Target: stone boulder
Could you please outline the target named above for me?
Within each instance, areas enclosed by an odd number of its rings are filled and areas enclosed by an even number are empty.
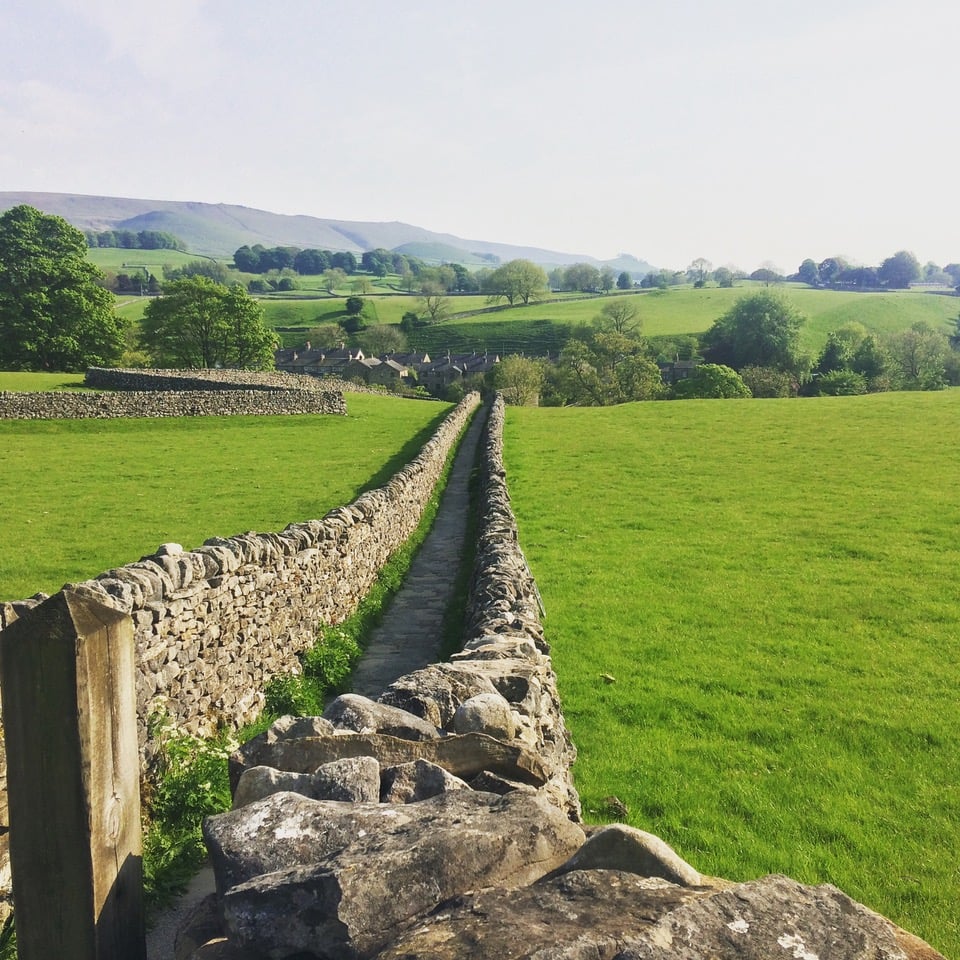
[[[424,760],[418,760],[413,762],[385,768],[381,775],[381,788],[380,801],[386,803],[411,803],[421,801],[451,790],[471,789],[467,783],[449,773],[443,768]]]
[[[568,862],[560,867],[558,872],[601,869],[624,871],[646,877],[657,877],[681,886],[701,886],[708,882],[701,874],[676,854],[674,850],[660,838],[652,834],[621,824],[614,824],[602,828],[593,833],[586,842]]]
[[[460,960],[519,960],[523,958],[542,960],[609,960],[666,914],[696,896],[695,892],[658,880],[615,871],[596,870],[570,873],[517,890],[485,889],[448,900],[431,913],[410,925],[393,943],[376,955],[377,960]]]
[[[458,707],[453,719],[453,729],[457,734],[482,733],[495,738],[510,741],[516,736],[516,725],[511,707],[507,700],[499,694],[479,694],[467,700]]]
[[[291,773],[266,766],[251,767],[244,771],[239,780],[233,799],[233,810],[279,792],[292,792],[316,800],[328,800],[350,802],[378,802],[381,788],[379,763],[372,757],[359,757],[335,761],[322,765],[312,774]]]
[[[448,728],[459,705],[477,694],[497,692],[491,682],[465,666],[443,663],[429,666],[400,678],[386,688],[377,701],[392,705],[421,717],[442,730]]]
[[[935,960],[939,953],[830,885],[804,886],[788,878],[774,875],[685,903],[663,917],[633,943],[616,956],[615,960],[767,960],[773,958],[808,960]]]
[[[543,798],[517,793],[502,797],[462,789],[409,805],[351,804],[309,800],[296,794],[279,793],[241,809],[209,818],[203,828],[231,941],[279,957],[302,953],[323,958],[367,958],[392,941],[403,923],[468,890],[493,885],[509,888],[530,884],[566,861],[585,839],[583,831]]]
[[[404,739],[418,741],[438,738],[441,734],[435,726],[409,711],[384,703],[379,703],[357,694],[344,694],[333,700],[324,711],[323,717],[331,722],[336,729],[362,733],[380,733]]]

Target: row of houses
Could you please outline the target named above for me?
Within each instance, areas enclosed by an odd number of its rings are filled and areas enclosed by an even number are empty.
[[[486,374],[500,359],[499,355],[487,353],[455,354],[448,353],[434,361],[427,352],[391,353],[369,358],[358,348],[349,347],[342,343],[336,348],[313,348],[309,341],[303,347],[280,349],[275,352],[275,365],[277,370],[320,377],[330,376],[348,380],[361,379],[364,383],[392,388],[408,385],[421,385],[433,393],[440,393],[452,384],[472,374]]]

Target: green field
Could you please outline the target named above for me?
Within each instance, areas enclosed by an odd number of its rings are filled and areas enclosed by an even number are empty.
[[[89,248],[87,252],[88,259],[104,271],[119,272],[130,272],[140,267],[144,267],[161,281],[163,281],[163,266],[178,267],[195,260],[211,260],[212,258],[186,252],[169,249],[148,250],[116,248]],[[218,262],[229,263],[229,259]]]
[[[562,296],[559,302],[514,306],[463,318],[455,317],[412,333],[409,338],[411,347],[435,353],[448,349],[455,352],[485,351],[534,355],[557,354],[572,328],[592,326],[607,298]],[[850,321],[859,322],[871,332],[883,335],[901,330],[921,320],[947,332],[960,312],[960,298],[918,291],[895,291],[880,293],[814,290],[797,283],[777,287],[808,319],[801,331],[802,346],[812,354],[819,352],[831,331]],[[746,282],[734,288],[671,288],[665,292],[653,290],[629,295],[638,308],[643,335],[651,338],[702,334],[740,298],[763,286]],[[278,328],[282,346],[302,345],[312,327],[339,322],[345,315],[345,290],[334,298],[322,291],[320,278],[301,278],[301,288],[288,294],[259,297],[268,327]],[[418,310],[419,296],[379,292],[398,279],[372,280],[374,292],[364,297],[366,324],[399,324],[405,312]],[[450,311],[456,315],[490,306],[482,295],[450,296]],[[137,323],[149,298],[126,296],[117,298],[119,314]],[[129,254],[137,251],[112,251]]]
[[[318,416],[49,421],[0,421],[0,544],[0,600],[20,599],[37,591],[54,592],[66,582],[86,579],[154,551],[163,542],[174,541],[192,549],[211,536],[229,536],[249,530],[276,531],[290,523],[321,517],[331,508],[352,501],[362,491],[382,484],[413,457],[450,408],[449,404],[414,402],[362,394],[347,394],[348,417]]]
[[[0,391],[21,392],[40,392],[84,388],[84,375],[80,373],[46,373],[24,372],[0,372]]]
[[[849,321],[861,322],[869,331],[883,334],[907,328],[914,322],[923,320],[946,330],[960,311],[960,298],[922,292],[904,291],[868,294],[839,291],[814,290],[797,284],[776,287],[808,318],[801,334],[806,350],[815,351],[821,349],[830,331]],[[703,333],[740,298],[761,287],[753,283],[731,288],[672,288],[666,292],[650,291],[630,295],[638,308],[644,336],[652,337]],[[550,320],[557,324],[590,325],[601,311],[605,298],[598,298],[518,307],[465,321],[452,320],[437,329],[469,323],[478,337],[480,325],[490,328],[485,335],[492,345],[497,341],[497,324]]]
[[[627,805],[629,823],[660,835],[702,872],[739,880],[779,871],[805,882],[829,882],[925,938],[948,956],[960,956],[960,696],[960,605],[957,579],[960,568],[960,390],[833,399],[643,403],[603,409],[510,409],[506,432],[506,466],[523,545],[542,592],[565,715],[580,754],[574,770],[586,813],[600,821],[613,817],[604,799],[613,794]]]

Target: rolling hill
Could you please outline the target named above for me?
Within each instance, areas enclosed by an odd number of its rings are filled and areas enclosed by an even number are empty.
[[[366,222],[325,219],[303,215],[284,215],[237,205],[92,196],[69,193],[0,192],[0,211],[25,203],[46,213],[58,215],[80,229],[101,231],[107,229],[164,231],[183,239],[191,253],[228,258],[241,245],[292,246],[358,253],[377,248],[423,250],[427,259],[454,261],[474,266],[489,261],[491,255],[502,260],[525,258],[547,267],[586,261],[601,266],[603,262],[588,256],[488,241],[470,240],[400,222]],[[647,262],[623,255],[611,264],[616,270],[626,269],[640,277],[654,268]]]

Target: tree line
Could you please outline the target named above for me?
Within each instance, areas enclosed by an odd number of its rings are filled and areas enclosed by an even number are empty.
[[[497,372],[501,379],[511,373],[511,389],[518,396],[538,395],[542,404],[600,406],[640,400],[708,398],[760,398],[853,395],[894,390],[937,390],[960,385],[960,316],[949,335],[922,320],[903,330],[884,335],[869,332],[861,323],[849,322],[829,334],[826,343],[815,356],[802,350],[800,334],[805,318],[781,291],[765,289],[745,294],[702,335],[645,339],[635,298],[615,298],[606,303],[590,327],[575,331],[554,363],[520,358]]]
[[[84,231],[87,247],[92,248],[112,248],[153,250],[158,249],[166,249],[182,251],[186,250],[186,243],[174,235],[166,232],[149,230],[135,231],[119,229],[110,229],[102,231]]]

